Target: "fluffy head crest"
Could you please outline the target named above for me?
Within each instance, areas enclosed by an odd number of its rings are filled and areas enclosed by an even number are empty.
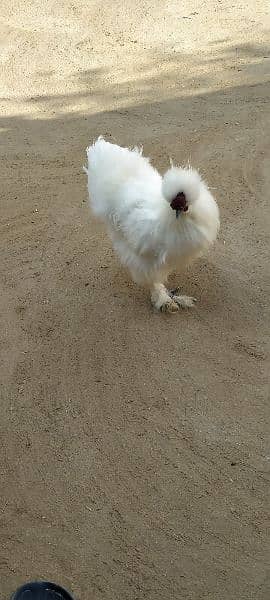
[[[174,198],[180,194],[184,194],[189,204],[194,203],[199,196],[202,183],[199,173],[195,170],[191,168],[182,168],[172,167],[163,175],[162,188],[162,192],[166,200],[170,203],[174,200]]]

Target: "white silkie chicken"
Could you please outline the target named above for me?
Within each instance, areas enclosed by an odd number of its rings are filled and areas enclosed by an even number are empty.
[[[101,136],[94,144],[87,149],[88,166],[85,170],[88,176],[88,188],[91,209],[96,216],[106,223],[114,247],[121,261],[129,270],[134,281],[150,289],[152,304],[156,309],[171,312],[177,311],[181,307],[192,307],[196,299],[183,295],[179,295],[177,290],[170,292],[164,285],[170,272],[175,269],[185,267],[211,245],[216,238],[219,228],[219,212],[218,207],[212,195],[196,170],[189,168],[180,168],[172,166],[163,177],[150,165],[149,159],[142,156],[142,150],[123,148],[105,141]]]

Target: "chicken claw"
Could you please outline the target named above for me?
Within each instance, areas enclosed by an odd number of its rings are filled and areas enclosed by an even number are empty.
[[[173,303],[175,303],[179,306],[177,307],[185,308],[189,308],[193,307],[197,300],[196,298],[184,295],[176,296],[178,295],[173,295],[172,298],[173,299]]]
[[[165,302],[160,308],[160,311],[164,313],[168,313],[177,312],[179,309],[179,304],[172,300]]]

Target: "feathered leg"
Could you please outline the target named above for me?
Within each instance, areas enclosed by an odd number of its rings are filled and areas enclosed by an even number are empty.
[[[151,289],[151,301],[153,305],[157,310],[161,310],[163,312],[175,312],[179,310],[179,306],[172,298],[164,285],[160,283],[154,283]]]
[[[183,308],[189,308],[193,306],[197,299],[188,296],[182,295],[177,295],[178,290],[176,290],[169,292],[163,284],[159,283],[154,283],[151,289],[151,301],[154,307],[155,308],[163,312],[174,312],[178,311],[180,307]]]

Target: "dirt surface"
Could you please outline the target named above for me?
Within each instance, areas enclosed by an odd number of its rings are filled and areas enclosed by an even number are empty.
[[[1,0],[1,25],[1,324],[0,595],[3,600],[24,580],[46,577],[68,586],[78,600],[266,600],[270,599],[269,472],[270,463],[268,382],[269,364],[269,54],[269,20],[267,0],[147,1],[26,1]],[[166,169],[170,155],[179,163],[188,161],[200,168],[216,195],[222,214],[222,230],[214,251],[182,277],[172,281],[200,300],[194,310],[168,316],[153,314],[146,292],[132,284],[114,256],[104,230],[92,221],[86,201],[86,181],[82,169],[86,146],[100,133],[121,144],[142,143],[158,169]]]

